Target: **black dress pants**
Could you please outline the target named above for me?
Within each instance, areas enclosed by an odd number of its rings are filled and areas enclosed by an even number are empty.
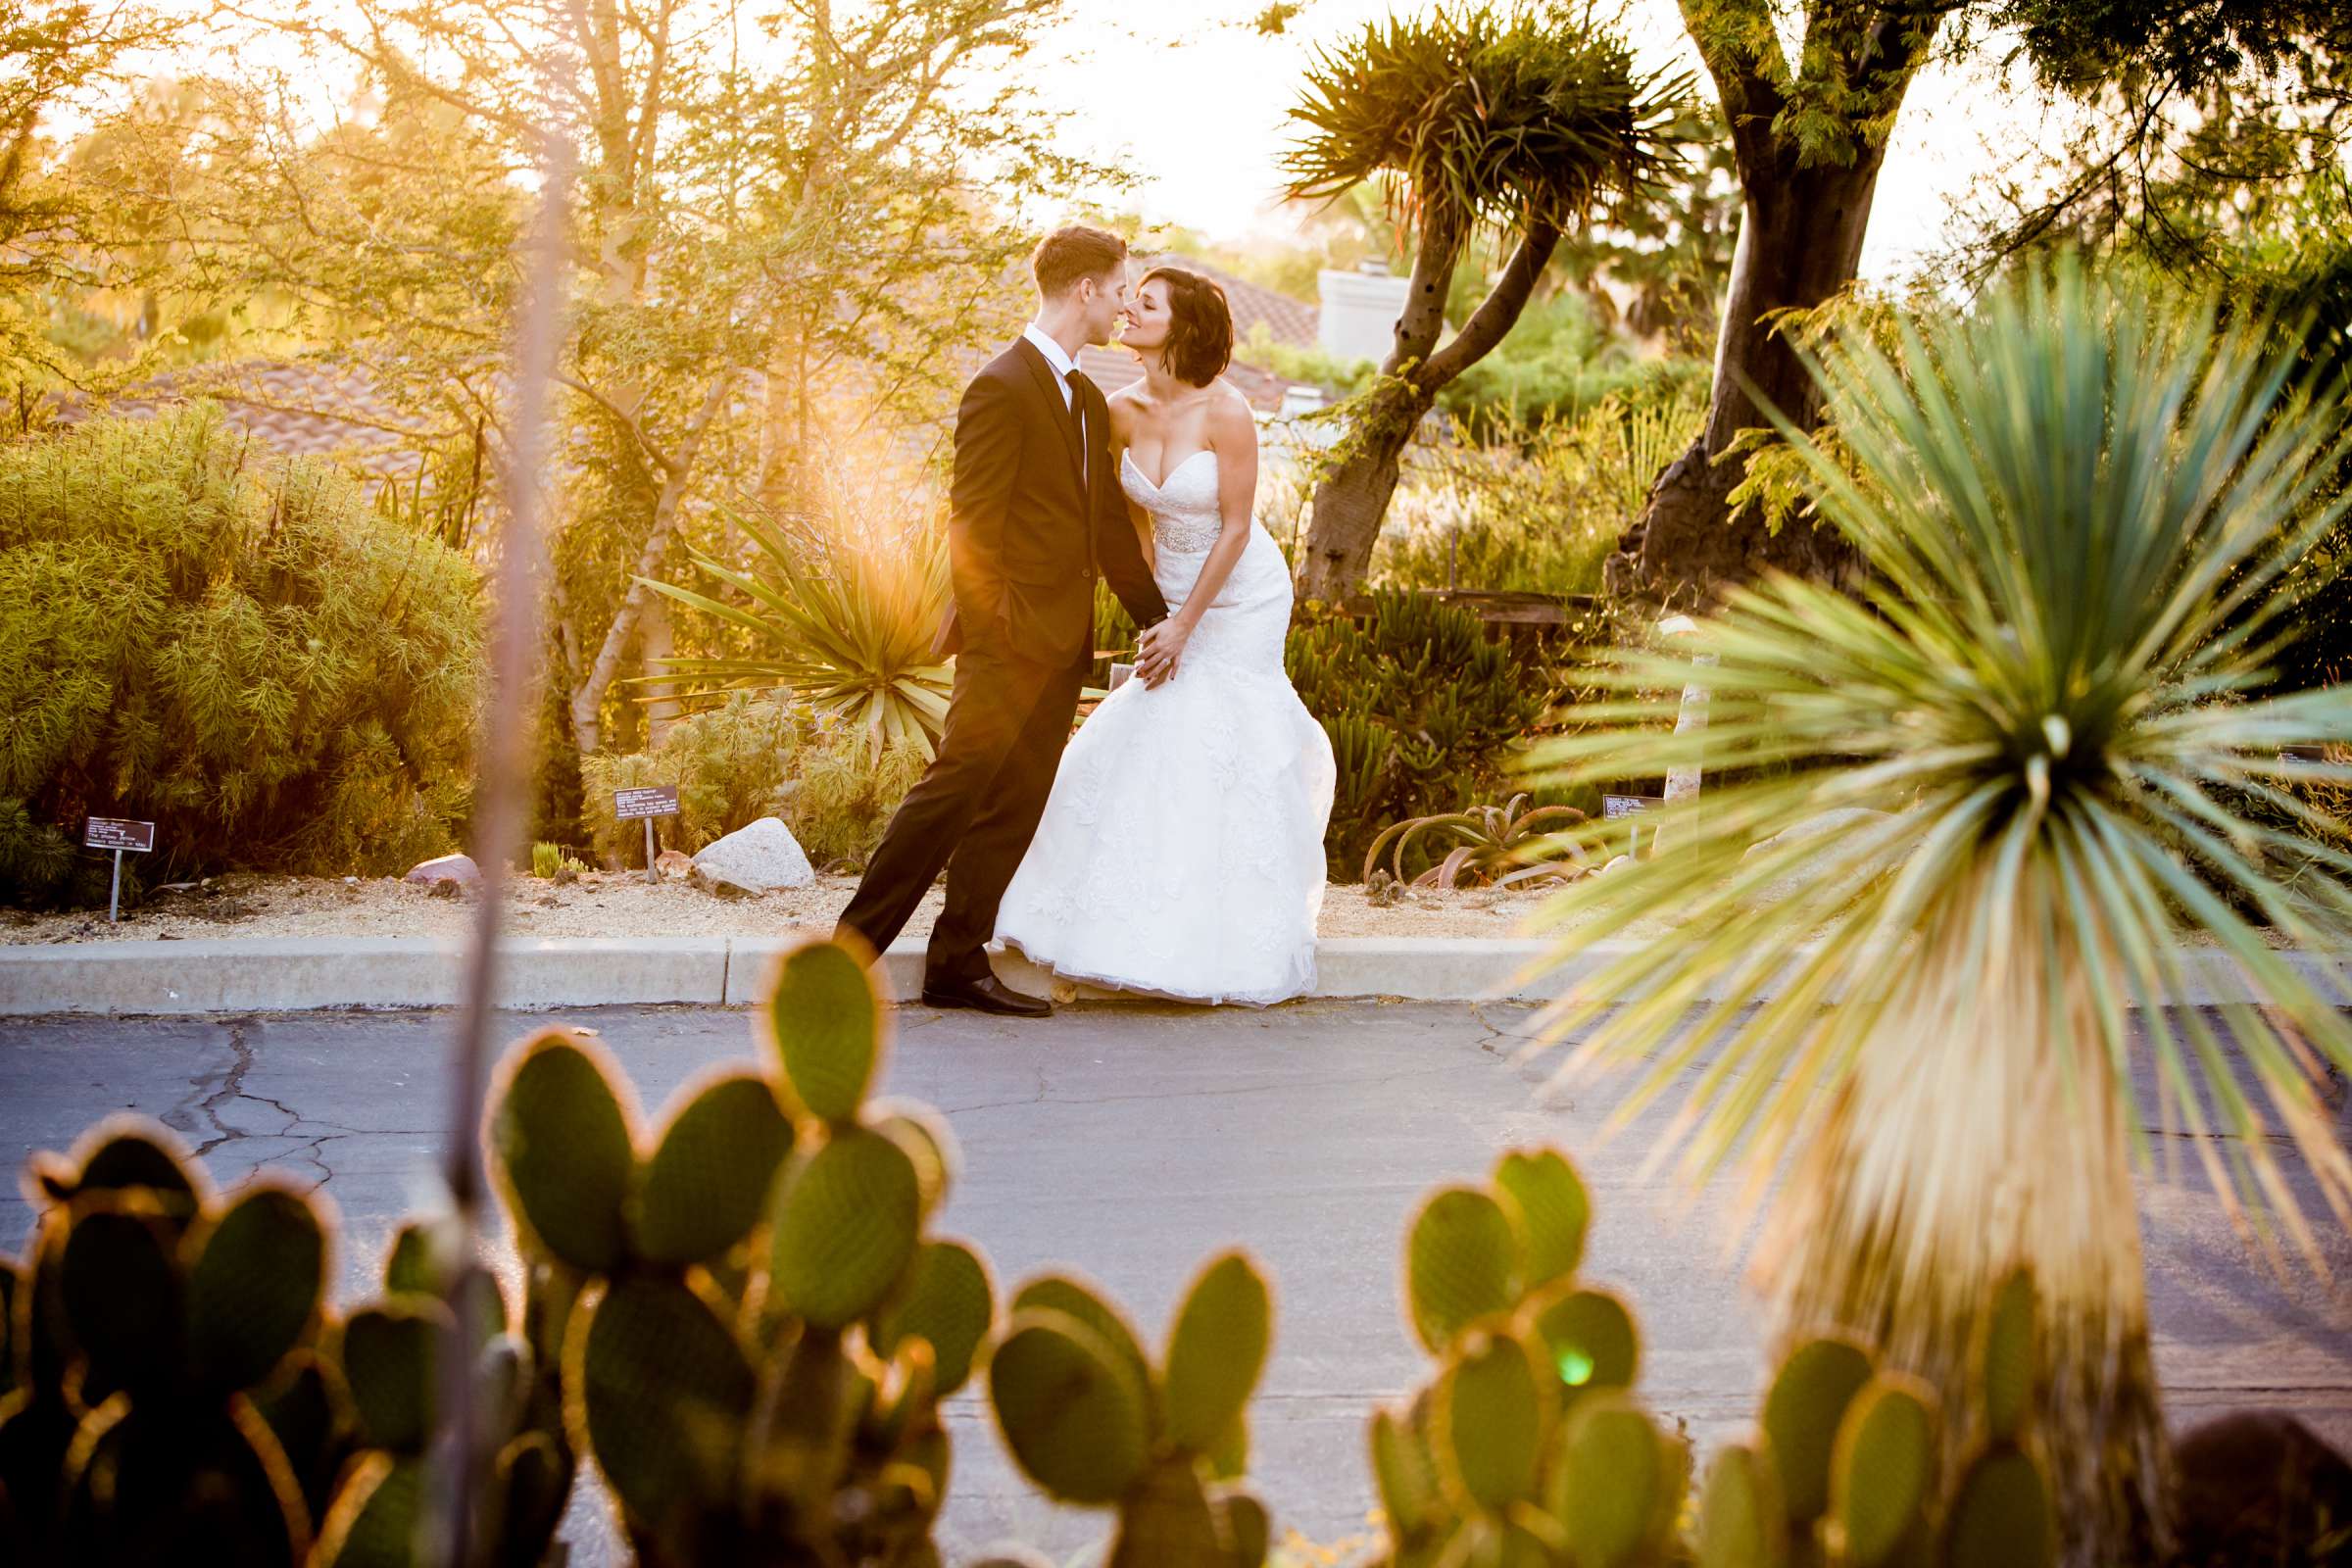
[[[944,731],[934,762],[899,808],[839,924],[880,953],[896,938],[944,866],[948,875],[945,908],[930,937],[925,983],[954,984],[981,979],[992,973],[986,952],[1003,895],[1034,835],[1051,791],[1089,666],[1068,661],[1035,662],[988,643],[960,652]]]

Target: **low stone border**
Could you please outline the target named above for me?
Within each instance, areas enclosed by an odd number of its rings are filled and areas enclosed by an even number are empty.
[[[94,943],[0,947],[0,1016],[68,1013],[163,1014],[447,1006],[457,1002],[460,945],[435,939],[297,939]],[[504,1005],[521,1008],[658,1004],[746,1004],[756,998],[773,956],[801,937],[757,938],[514,939],[506,948],[500,992]],[[1543,971],[1544,941],[1465,938],[1325,939],[1319,947],[1317,998],[1429,1001],[1548,1000],[1635,944],[1601,944],[1565,968]],[[2183,955],[2187,977],[2174,1004],[2202,1005],[2256,1000],[2239,973],[2216,951]],[[2352,1006],[2352,956],[2295,953],[2282,956],[2340,1004]],[[1089,987],[1060,986],[1017,956],[998,960],[1003,977],[1020,989],[1078,1000],[1148,1001]],[[910,938],[895,946],[885,959],[884,988],[895,1000],[911,1001],[919,989],[922,944]]]

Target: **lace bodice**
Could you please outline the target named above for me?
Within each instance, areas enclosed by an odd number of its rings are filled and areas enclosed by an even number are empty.
[[[1154,487],[1136,462],[1130,449],[1123,457],[1121,469],[1124,492],[1151,514],[1153,525],[1153,541],[1156,551],[1181,555],[1203,554],[1212,547],[1222,528],[1219,501],[1218,462],[1213,451],[1203,449],[1181,461],[1166,476],[1163,485]]]

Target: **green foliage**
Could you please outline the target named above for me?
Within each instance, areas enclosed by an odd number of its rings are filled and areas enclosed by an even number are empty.
[[[460,556],[378,515],[349,479],[313,463],[267,464],[207,406],[146,419],[95,419],[65,433],[0,449],[0,800],[22,804],[0,817],[0,859],[41,879],[14,883],[19,897],[39,901],[75,891],[50,829],[78,840],[82,816],[96,813],[156,821],[156,868],[178,874],[233,864],[321,872],[391,872],[449,849],[462,818],[482,659],[473,571]]]
[[[1667,166],[1668,146],[1657,122],[1678,87],[1636,72],[1626,42],[1609,31],[1578,29],[1533,10],[1496,10],[1481,5],[1424,18],[1393,17],[1316,54],[1293,118],[1305,127],[1284,161],[1293,196],[1323,201],[1387,175],[1384,193],[1400,224],[1457,246],[1482,226],[1535,222],[1571,228],[1596,199],[1608,196],[1645,198],[1654,192]]]
[[[607,864],[635,865],[643,860],[643,824],[613,816],[613,790],[652,784],[676,784],[681,813],[659,830],[689,853],[764,815],[780,816],[816,866],[862,861],[876,844],[889,816],[928,764],[927,753],[912,739],[897,740],[876,751],[865,733],[828,715],[739,691],[718,706],[675,719],[652,750],[628,755],[592,755],[582,760],[584,821],[596,851]]]
[[[1417,450],[1408,464],[1374,547],[1369,579],[1376,588],[1408,589],[1453,588],[1588,596],[1600,590],[1602,565],[1623,530],[1638,517],[1657,473],[1690,443],[1704,419],[1703,392],[1668,383],[1625,398],[1612,395],[1571,416],[1546,413],[1526,427],[1508,430],[1484,446],[1463,444]]]
[[[1332,736],[1341,781],[1325,845],[1335,878],[1362,875],[1366,850],[1385,827],[1402,818],[1465,807],[1494,792],[1504,775],[1507,754],[1539,726],[1554,692],[1548,671],[1529,671],[1503,644],[1489,642],[1475,615],[1416,594],[1376,594],[1367,623],[1304,609],[1293,624],[1286,652],[1286,667],[1304,704]]]
[[[481,1562],[523,1568],[543,1560],[568,1491],[571,1462],[555,1435],[526,1421],[554,1406],[534,1392],[534,1348],[509,1334],[496,1281],[476,1264],[460,1281],[434,1267],[424,1232],[404,1230],[387,1268],[387,1297],[339,1319],[325,1301],[330,1225],[310,1199],[265,1178],[217,1197],[170,1131],[142,1118],[118,1117],[91,1129],[72,1155],[35,1154],[27,1174],[43,1209],[23,1266],[0,1266],[12,1321],[26,1337],[9,1346],[7,1387],[0,1398],[0,1554],[31,1568],[198,1560],[340,1568],[365,1562],[416,1563],[420,1473],[436,1389],[431,1368],[453,1320],[444,1298],[466,1304],[469,1344],[482,1354],[483,1431],[496,1461],[480,1475]]]
[[[1570,423],[1606,401],[1634,407],[1677,401],[1704,403],[1710,367],[1702,358],[1647,358],[1605,325],[1585,294],[1562,290],[1531,302],[1506,339],[1439,393],[1438,404],[1474,442],[1505,440],[1553,422]]]
[[[1047,1276],[1024,1286],[988,1356],[990,1395],[1006,1446],[1027,1475],[1061,1502],[1117,1509],[1108,1562],[1121,1568],[1256,1568],[1265,1560],[1269,1535],[1263,1504],[1233,1481],[1247,1457],[1245,1407],[1272,1341],[1271,1294],[1255,1265],[1242,1252],[1228,1252],[1210,1261],[1196,1278],[1176,1315],[1163,1364],[1155,1369],[1118,1307],[1074,1278]]]

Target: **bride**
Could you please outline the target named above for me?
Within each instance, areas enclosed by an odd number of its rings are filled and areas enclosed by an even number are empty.
[[[1127,680],[1094,710],[1064,751],[1043,820],[1001,904],[996,936],[1065,978],[1198,1002],[1270,1004],[1302,994],[1313,986],[1315,930],[1327,870],[1322,845],[1336,778],[1329,739],[1287,681],[1283,652],[1293,599],[1287,561],[1252,517],[1258,456],[1254,418],[1243,395],[1218,379],[1229,362],[1234,330],[1223,290],[1200,274],[1165,266],[1147,272],[1124,316],[1122,342],[1144,365],[1143,379],[1108,399],[1121,483],[1170,614],[1156,645],[1174,652],[1175,672],[1157,686]]]

